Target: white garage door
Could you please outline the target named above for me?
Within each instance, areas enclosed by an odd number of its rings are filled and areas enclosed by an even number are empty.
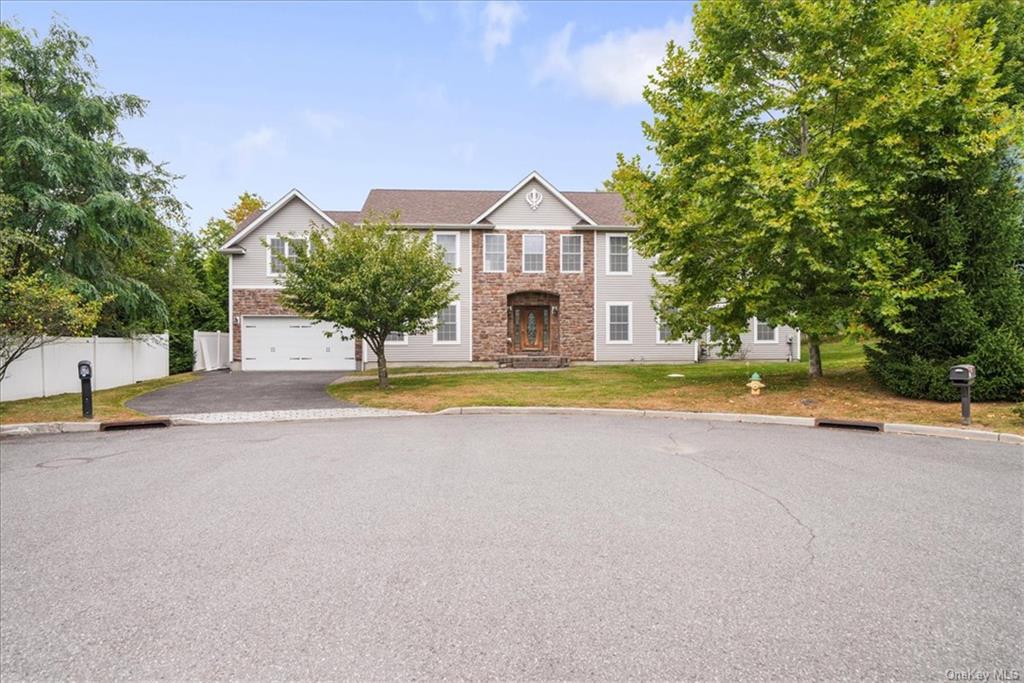
[[[315,325],[310,321],[296,317],[269,317],[245,316],[242,320],[242,370],[355,370],[354,340],[343,341],[336,335],[329,338],[323,334],[332,327],[325,324]]]

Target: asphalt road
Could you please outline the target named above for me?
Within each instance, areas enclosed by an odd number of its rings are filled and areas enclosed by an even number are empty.
[[[471,678],[842,679],[951,680],[951,673],[1024,669],[1023,448],[1008,445],[784,427],[578,416],[447,416],[184,428],[154,431],[8,439],[0,444],[0,671],[2,679],[204,679]]]

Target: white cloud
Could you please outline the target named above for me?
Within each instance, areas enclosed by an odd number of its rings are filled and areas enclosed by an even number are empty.
[[[263,125],[258,128],[247,132],[231,145],[231,161],[233,161],[235,170],[239,172],[247,171],[266,159],[268,155],[278,155],[284,151],[284,140],[277,130],[267,125]]]
[[[264,125],[256,130],[247,132],[238,140],[234,144],[235,151],[241,155],[246,155],[266,151],[272,148],[278,140],[279,136],[276,130],[268,126]]]
[[[523,21],[525,17],[525,13],[519,2],[503,0],[491,0],[485,4],[481,14],[481,19],[483,26],[483,32],[481,46],[486,63],[491,63],[494,59],[499,48],[506,47],[511,44],[513,30],[515,26]]]
[[[590,97],[609,101],[618,105],[635,104],[643,101],[642,92],[650,76],[664,58],[666,45],[669,40],[685,45],[689,43],[692,34],[690,22],[669,20],[663,27],[608,32],[597,41],[572,48],[574,24],[570,22],[549,40],[543,60],[534,72],[534,82],[554,81],[568,84]]]
[[[318,110],[307,109],[302,112],[302,117],[307,126],[325,138],[332,138],[336,131],[344,127],[346,123],[343,119],[332,113]]]

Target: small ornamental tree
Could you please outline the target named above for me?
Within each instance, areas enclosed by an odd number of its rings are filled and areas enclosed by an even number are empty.
[[[4,378],[10,365],[26,353],[60,336],[78,336],[91,333],[96,325],[103,301],[86,301],[56,275],[29,271],[25,265],[15,265],[12,256],[16,245],[8,243],[0,246],[0,381]]]
[[[281,296],[282,303],[299,313],[316,321],[334,324],[334,332],[344,339],[361,338],[377,356],[379,385],[383,390],[389,386],[385,342],[391,333],[422,334],[436,327],[436,315],[456,299],[452,268],[445,263],[443,250],[433,242],[432,233],[412,231],[398,224],[398,214],[388,216],[374,216],[358,226],[343,224],[335,228],[313,227],[307,240],[292,239],[296,257],[287,261]]]

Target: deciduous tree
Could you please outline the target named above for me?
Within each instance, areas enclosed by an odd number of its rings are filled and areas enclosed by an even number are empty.
[[[297,312],[316,321],[330,323],[342,338],[360,337],[377,356],[379,386],[383,389],[389,386],[385,342],[391,333],[422,334],[435,328],[437,314],[455,299],[455,285],[451,267],[445,263],[443,250],[434,243],[431,232],[418,232],[403,228],[394,215],[371,217],[357,227],[345,224],[335,228],[313,228],[307,241],[293,240],[297,253],[296,259],[287,261],[281,296],[283,303]]]
[[[923,270],[916,258],[908,195],[920,182],[955,178],[1017,134],[1017,117],[1001,96],[999,58],[991,25],[978,26],[969,19],[975,8],[967,4],[888,0],[877,1],[723,0],[701,4],[694,12],[694,42],[688,47],[672,45],[644,94],[655,115],[643,128],[658,162],[653,168],[621,156],[610,186],[621,192],[639,229],[635,243],[669,279],[656,287],[656,308],[676,333],[693,338],[711,324],[723,334],[726,350],[735,349],[750,317],[799,327],[809,336],[810,375],[821,375],[820,344],[822,337],[867,321],[885,330],[906,331],[905,310],[956,290],[956,263],[937,270]]]

